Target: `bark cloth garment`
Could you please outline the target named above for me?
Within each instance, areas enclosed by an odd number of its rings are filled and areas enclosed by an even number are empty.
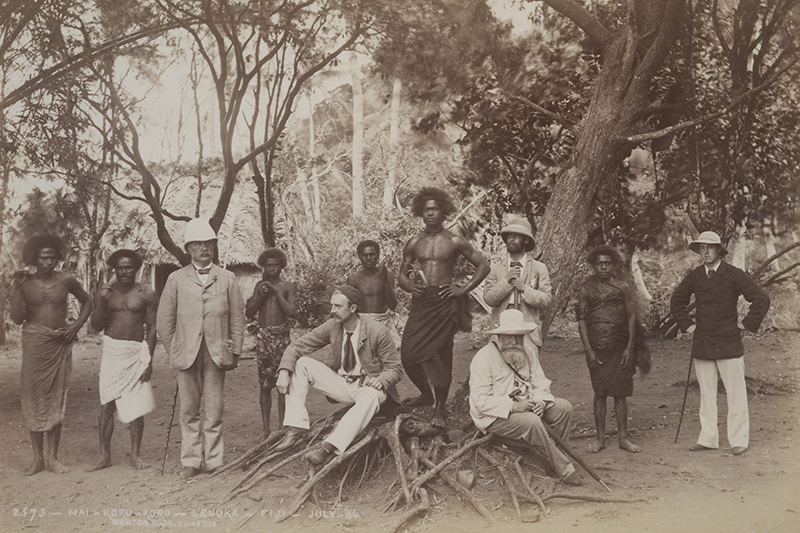
[[[596,369],[590,369],[591,382],[596,395],[617,397],[630,396],[633,392],[633,382],[632,377],[636,371],[635,365],[641,367],[643,371],[649,370],[650,362],[649,350],[644,342],[640,327],[637,323],[634,351],[635,366],[626,369],[621,365],[622,355],[628,342],[628,325],[623,292],[619,287],[601,280],[595,276],[591,276],[583,285],[587,295],[587,305],[584,310],[580,305],[576,309],[577,319],[586,321],[590,343],[602,364]]]
[[[278,369],[283,353],[290,343],[290,327],[288,323],[278,325],[253,328],[257,343],[257,368],[260,388],[270,390],[275,388],[276,384]]]
[[[72,343],[66,344],[62,342],[62,336],[46,326],[27,322],[22,327],[22,361],[20,394],[23,416],[27,427],[30,431],[37,432],[49,431],[64,420],[69,376],[72,368]]]
[[[452,375],[453,342],[455,333],[459,330],[470,331],[472,319],[469,307],[468,293],[459,298],[446,298],[439,295],[440,287],[427,287],[423,296],[413,296],[401,344],[401,359],[403,367],[407,369],[419,364],[425,364],[427,376],[433,386],[446,386],[450,384]]]
[[[130,392],[139,381],[149,364],[150,360],[149,348],[146,341],[138,341],[114,339],[106,335],[104,336],[99,378],[99,388],[101,405],[117,400],[126,393]]]

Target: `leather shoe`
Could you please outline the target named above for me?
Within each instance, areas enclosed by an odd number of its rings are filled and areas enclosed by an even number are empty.
[[[709,451],[715,449],[713,448],[707,447],[698,443],[695,444],[689,447],[689,451],[694,452],[705,451]]]
[[[320,448],[312,451],[306,454],[305,458],[312,464],[318,466],[326,462],[332,453],[324,447],[320,447]]]
[[[573,486],[577,486],[582,485],[582,479],[578,473],[575,470],[561,481],[566,485]]]
[[[200,473],[199,469],[192,467],[184,467],[181,472],[180,477],[183,480],[188,480],[196,476]]]
[[[308,433],[307,429],[291,427],[286,427],[285,434],[283,438],[274,449],[275,452],[280,452],[288,449],[299,441]]]
[[[747,453],[748,448],[746,447],[733,447],[732,450],[733,455],[739,456],[740,455],[744,455],[746,451]]]

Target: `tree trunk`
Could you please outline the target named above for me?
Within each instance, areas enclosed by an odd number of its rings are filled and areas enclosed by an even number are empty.
[[[764,236],[765,238],[766,256],[771,257],[777,253],[775,242],[775,238],[771,228],[769,225],[765,225],[763,229]],[[775,271],[780,271],[781,269],[779,259],[776,258],[771,265],[771,269]]]
[[[631,271],[633,283],[634,295],[637,310],[636,311],[637,316],[643,324],[646,318],[649,313],[650,305],[653,299],[644,281],[641,269],[641,261],[637,251],[635,249],[631,257]]]
[[[363,93],[357,55],[353,51],[350,55],[350,64],[353,101],[353,128],[352,171],[352,200],[353,216],[357,218],[362,217],[364,208],[363,173],[363,146],[364,142],[363,119]]]
[[[652,104],[651,87],[654,77],[666,58],[680,31],[679,21],[684,11],[682,2],[675,0],[629,1],[632,10],[627,24],[613,34],[609,34],[598,24],[587,23],[591,16],[577,3],[559,0],[544,0],[547,4],[576,22],[602,50],[603,64],[597,77],[590,104],[578,128],[578,137],[571,160],[556,179],[541,225],[541,255],[550,270],[553,289],[553,302],[544,317],[542,332],[546,333],[555,315],[567,305],[577,264],[586,245],[593,218],[595,193],[604,180],[613,175],[634,146],[625,138],[647,128],[639,112]]]
[[[309,144],[309,171],[313,194],[312,200],[314,229],[318,232],[321,232],[321,197],[319,181],[316,164],[316,145],[315,126],[313,114],[314,108],[313,92],[310,88],[306,93],[309,112],[308,128]]]
[[[393,81],[390,115],[389,154],[387,169],[387,178],[384,187],[382,202],[382,206],[385,213],[393,208],[393,198],[397,180],[396,176],[399,163],[399,139],[400,113],[402,81],[399,77],[395,77]]]
[[[731,257],[730,261],[732,265],[744,270],[746,266],[747,241],[746,236],[746,225],[742,222],[737,228],[731,243],[728,248],[731,253]]]

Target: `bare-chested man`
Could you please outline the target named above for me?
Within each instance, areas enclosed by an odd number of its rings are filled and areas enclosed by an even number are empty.
[[[65,411],[68,382],[72,364],[72,345],[81,327],[89,317],[92,307],[91,298],[75,278],[54,269],[65,256],[65,245],[59,237],[52,235],[36,235],[26,242],[23,248],[23,260],[28,265],[36,265],[35,273],[19,272],[15,274],[12,289],[10,314],[13,321],[22,325],[22,363],[20,395],[24,420],[30,432],[34,456],[33,462],[23,471],[23,475],[32,475],[46,469],[56,473],[64,473],[69,470],[58,460],[58,448]],[[80,311],[75,323],[67,324],[68,294],[73,295],[80,303]],[[44,454],[44,437],[47,433],[48,455]]]
[[[436,188],[422,188],[412,200],[412,213],[423,218],[425,230],[405,244],[398,280],[399,287],[412,294],[412,302],[401,345],[401,357],[406,373],[421,392],[420,396],[408,402],[409,406],[435,404],[431,424],[438,427],[446,426],[445,406],[451,381],[453,339],[460,326],[469,320],[468,292],[480,284],[490,271],[489,263],[466,239],[447,230],[443,225],[445,218],[456,211],[448,193]],[[458,286],[453,283],[452,275],[458,256],[464,256],[476,269],[466,285]],[[419,265],[419,271],[413,266],[416,261]]]
[[[116,280],[113,284],[103,284],[95,294],[91,325],[97,332],[104,331],[99,390],[101,407],[98,423],[101,457],[88,471],[94,471],[111,466],[111,441],[114,429],[114,414],[121,402],[120,415],[126,403],[132,401],[131,391],[141,383],[149,381],[152,373],[152,356],[156,346],[156,320],[158,301],[155,290],[136,282],[136,275],[142,264],[142,257],[134,250],[122,249],[113,253],[108,259],[107,264],[115,272]],[[131,441],[131,464],[136,469],[145,468],[140,456],[144,424],[143,415],[131,420],[129,426]]]
[[[398,331],[397,316],[394,312],[397,305],[394,283],[394,277],[384,265],[379,263],[380,253],[380,247],[378,243],[372,240],[365,240],[357,245],[357,251],[362,268],[348,277],[346,284],[357,288],[361,295],[360,316],[366,316],[383,324],[388,327],[396,344],[400,345],[400,337]]]
[[[262,253],[258,259],[258,265],[264,268],[263,279],[256,284],[253,295],[247,300],[245,312],[247,318],[251,318],[258,313],[258,328],[252,332],[256,337],[258,374],[260,385],[260,403],[263,426],[263,430],[258,440],[263,441],[270,434],[270,417],[272,401],[272,392],[276,384],[278,368],[284,351],[290,342],[290,329],[288,320],[296,314],[297,309],[295,299],[296,287],[293,282],[281,279],[281,272],[286,267],[287,259],[283,252],[276,248],[269,248]],[[285,410],[285,397],[279,393],[278,398],[278,419],[283,422]]]

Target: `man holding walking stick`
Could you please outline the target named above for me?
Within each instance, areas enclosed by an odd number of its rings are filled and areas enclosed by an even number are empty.
[[[753,332],[757,331],[770,306],[770,298],[744,271],[723,261],[728,252],[715,232],[706,231],[688,245],[691,250],[701,256],[703,264],[688,273],[676,289],[670,301],[671,312],[681,332],[695,325],[691,352],[700,389],[700,415],[701,431],[696,443],[690,447],[689,451],[705,451],[719,448],[719,436],[717,424],[717,387],[718,375],[723,379],[728,404],[727,427],[728,439],[733,455],[743,455],[749,447],[749,419],[743,355],[742,327]],[[750,303],[748,312],[739,327],[737,302],[740,294]],[[689,317],[688,306],[692,293],[696,302],[695,321]]]

